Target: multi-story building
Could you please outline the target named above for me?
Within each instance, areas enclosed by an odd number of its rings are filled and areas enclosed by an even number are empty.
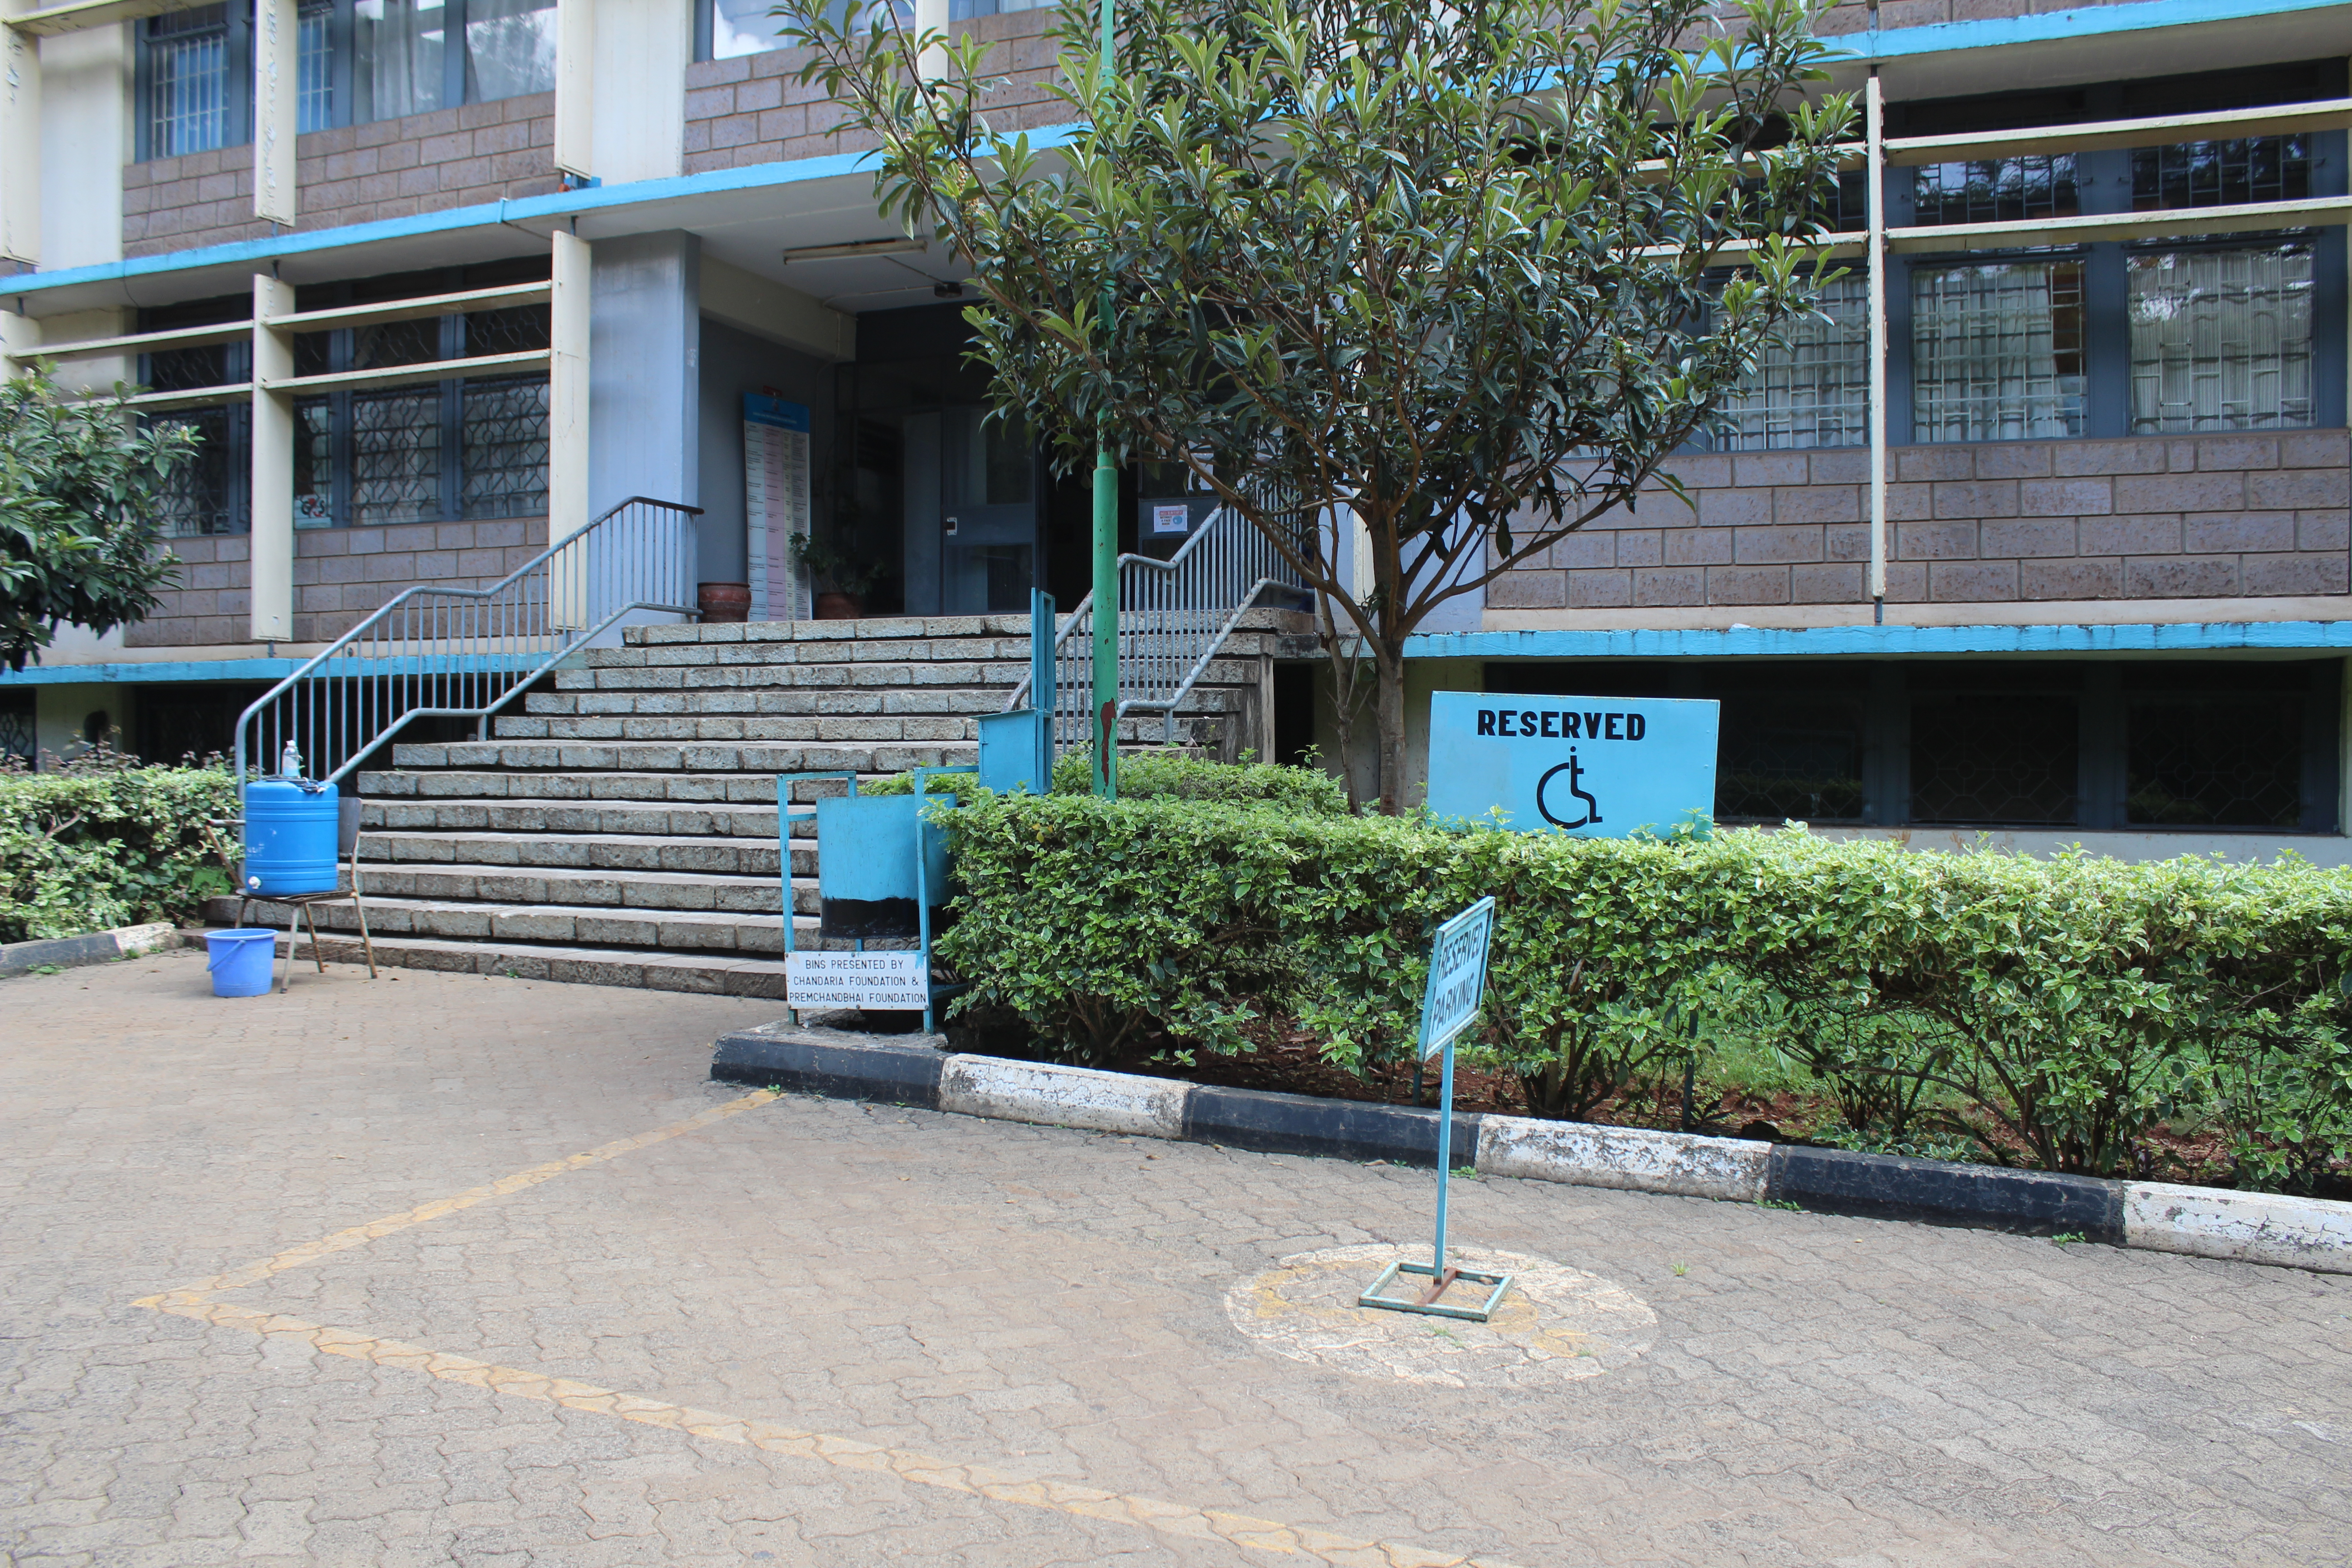
[[[11,368],[45,353],[81,384],[141,383],[151,417],[194,424],[205,444],[172,502],[184,577],[157,616],[108,639],[69,637],[26,675],[0,678],[0,723],[13,746],[62,748],[104,725],[149,755],[221,746],[237,709],[402,587],[488,583],[633,495],[694,507],[698,579],[751,584],[756,619],[809,616],[809,584],[783,542],[807,525],[863,568],[869,618],[1019,610],[1034,584],[1073,603],[1086,586],[1086,481],[1056,479],[1019,434],[983,421],[951,265],[881,218],[835,106],[799,81],[763,0],[0,0],[8,60],[0,126],[0,321]],[[1414,645],[1413,689],[1681,693],[1724,699],[1722,816],[1942,835],[1990,827],[2028,847],[2077,839],[2136,854],[2214,845],[2345,858],[2345,660],[2352,647],[2347,293],[2352,6],[2272,0],[2146,0],[2035,13],[2029,0],[1895,0],[1836,5],[1821,24],[1847,52],[1836,81],[1884,105],[1841,203],[1849,268],[1828,309],[1757,373],[1719,440],[1677,463],[1695,510],[1663,498],[1508,574]],[[1015,125],[1055,123],[1048,12],[954,1],[953,23],[996,43],[995,111]],[[1317,682],[1282,671],[1262,733],[1303,739]]]

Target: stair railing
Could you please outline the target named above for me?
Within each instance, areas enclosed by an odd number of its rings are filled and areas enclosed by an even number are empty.
[[[275,771],[289,742],[299,749],[306,776],[337,782],[415,719],[470,717],[482,726],[533,680],[636,611],[698,616],[697,507],[634,496],[558,542],[496,584],[482,588],[409,587],[372,613],[245,710],[234,733],[236,776],[248,778],[248,765]]]
[[[1226,645],[1243,616],[1267,588],[1298,588],[1298,578],[1270,541],[1242,515],[1222,506],[1166,561],[1129,552],[1118,556],[1118,718],[1139,712],[1164,715],[1164,742],[1174,742],[1176,711]],[[1052,729],[1055,756],[1092,743],[1092,595],[1089,592],[1060,625],[1055,636],[1055,700]],[[1007,710],[1022,706],[1032,683],[1025,676],[1004,704]]]

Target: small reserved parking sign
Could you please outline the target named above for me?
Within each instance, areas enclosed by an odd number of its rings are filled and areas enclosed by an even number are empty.
[[[1428,806],[1441,818],[1480,818],[1499,808],[1508,827],[1525,831],[1561,831],[1586,837],[1620,837],[1642,831],[1664,832],[1713,814],[1720,704],[1713,700],[1438,692],[1432,697]]]

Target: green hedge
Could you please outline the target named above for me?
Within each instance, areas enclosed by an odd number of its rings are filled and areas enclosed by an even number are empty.
[[[1488,891],[1499,900],[1489,997],[1474,1057],[1517,1076],[1534,1113],[1576,1118],[1729,1035],[1770,1046],[1811,1072],[1844,1114],[1853,1142],[1877,1148],[1961,1137],[1985,1157],[2065,1171],[2123,1174],[2144,1167],[2151,1129],[2205,1120],[2225,1133],[2245,1181],[2308,1189],[2351,1154],[2352,876],[2292,862],[2262,868],[2197,858],[2134,865],[2088,858],[1908,852],[1885,842],[1831,842],[1800,831],[1736,831],[1681,841],[1594,841],[1165,799],[1111,803],[1060,795],[979,798],[953,816],[961,898],[940,952],[975,986],[964,1007],[1009,1010],[1070,1058],[1110,1062],[1169,1048],[1239,1051],[1265,1018],[1305,1025],[1336,1061],[1358,1068],[1398,1059],[1412,1047],[1432,924]]]
[[[1225,764],[1178,754],[1146,754],[1121,757],[1118,784],[1122,799],[1175,799],[1264,805],[1324,816],[1345,816],[1349,810],[1344,785],[1320,770],[1256,763]],[[1053,793],[1061,796],[1090,793],[1091,755],[1076,751],[1060,758],[1053,773]],[[898,795],[911,792],[914,774],[898,773],[859,784],[861,793]],[[936,778],[927,788],[937,791],[956,787],[953,777]]]
[[[236,815],[236,791],[228,772],[216,769],[125,766],[64,773],[0,773],[0,941],[13,942],[78,935],[135,923],[193,917],[202,896],[230,889],[216,836],[205,823]]]

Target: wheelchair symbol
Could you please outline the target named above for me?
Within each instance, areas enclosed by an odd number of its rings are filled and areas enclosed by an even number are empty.
[[[1549,770],[1539,780],[1537,794],[1538,808],[1546,820],[1561,828],[1570,830],[1601,824],[1602,820],[1596,798],[1580,785],[1584,771],[1572,749],[1570,760]],[[1572,821],[1554,813],[1546,798],[1553,779],[1564,773],[1568,775],[1568,792],[1574,799],[1582,803],[1584,814]]]

